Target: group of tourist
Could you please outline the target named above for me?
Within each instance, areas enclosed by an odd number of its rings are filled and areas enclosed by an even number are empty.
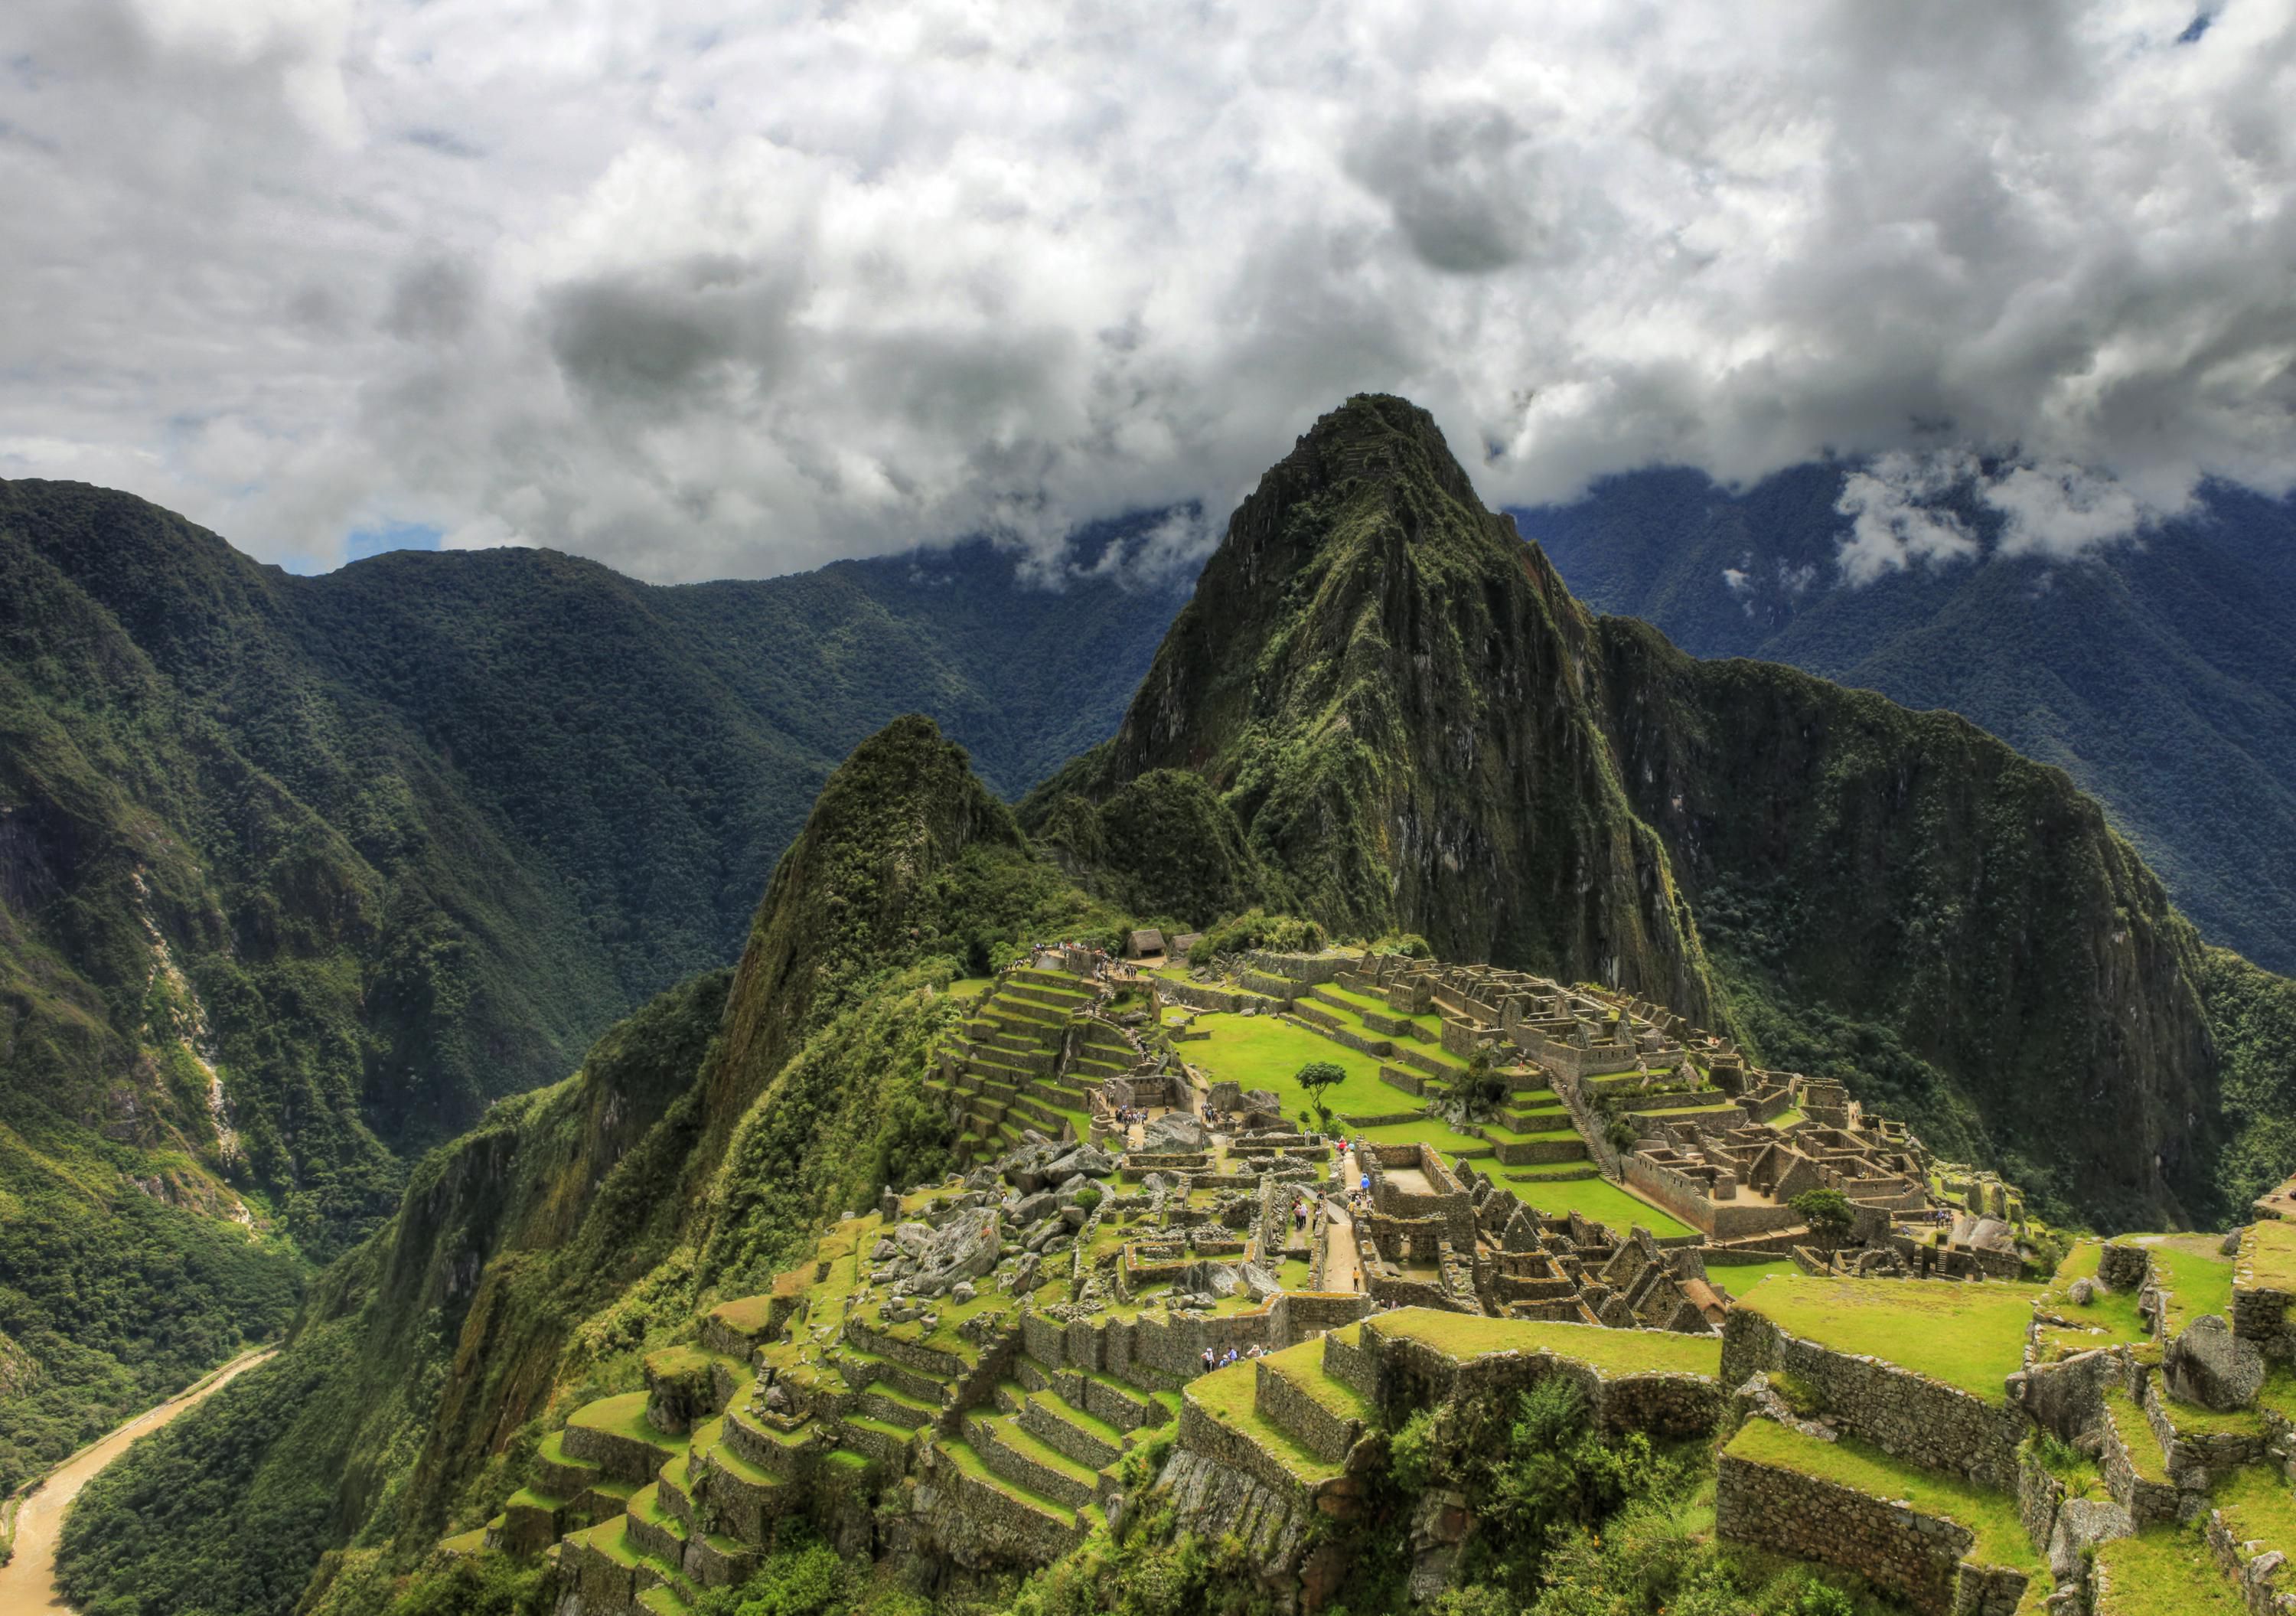
[[[1204,1372],[1208,1374],[1216,1369],[1232,1366],[1240,1361],[1248,1361],[1267,1356],[1267,1349],[1257,1342],[1242,1350],[1231,1346],[1222,1356],[1216,1349],[1208,1346],[1202,1350],[1201,1358]]]

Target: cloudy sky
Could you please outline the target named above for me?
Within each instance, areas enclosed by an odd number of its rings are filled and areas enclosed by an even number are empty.
[[[1872,460],[1844,496],[1846,576],[1954,555],[1967,537],[1923,514],[1923,493],[1978,477],[2017,544],[2067,552],[2144,528],[2212,476],[2284,493],[2296,479],[2295,1],[1819,0],[1524,4],[1521,0],[1101,4],[992,0],[6,0],[0,25],[0,476],[70,476],[127,488],[184,511],[260,556],[306,568],[433,529],[449,545],[547,543],[658,579],[767,574],[992,528],[1038,544],[1085,518],[1197,499],[1218,519],[1311,420],[1351,390],[1398,390],[1433,409],[1493,503],[1568,499],[1600,474],[1668,462],[1742,480],[1826,451]]]

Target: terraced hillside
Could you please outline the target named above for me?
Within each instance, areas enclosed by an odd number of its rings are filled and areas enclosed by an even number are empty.
[[[1931,1283],[1773,1278],[1752,1290],[1726,1330],[1722,1373],[1757,1414],[1719,1451],[1718,1523],[1723,1536],[1857,1572],[1921,1612],[2056,1609],[2151,1612],[2281,1609],[2280,1567],[2296,1546],[2296,1378],[2287,1308],[2296,1298],[2296,1226],[2267,1220],[2230,1236],[2139,1235],[2077,1246],[2046,1288],[1938,1286]]]

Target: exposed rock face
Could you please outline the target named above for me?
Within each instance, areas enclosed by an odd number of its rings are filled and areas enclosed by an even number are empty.
[[[1360,397],[1318,422],[1237,511],[1111,743],[1039,794],[1046,811],[1065,789],[1106,801],[1160,771],[1188,771],[1210,783],[1258,870],[1223,873],[1220,885],[1263,884],[1270,898],[1360,935],[1417,931],[1445,957],[1500,959],[1634,988],[1704,1021],[1713,1007],[1694,933],[1675,899],[1662,848],[1633,817],[1611,772],[1587,674],[1595,655],[1592,620],[1508,519],[1486,512],[1426,413],[1399,399]],[[1130,839],[1106,838],[1111,859],[1166,841],[1136,827]],[[1220,912],[1215,893],[1189,909]]]
[[[2216,1315],[2205,1315],[2194,1320],[2165,1347],[2162,1369],[2173,1396],[2218,1412],[2228,1412],[2251,1404],[2266,1376],[2267,1366],[2256,1344],[2234,1335],[2230,1324]]]
[[[1152,1120],[1144,1129],[1142,1149],[1147,1153],[1177,1153],[1202,1151],[1210,1147],[1210,1133],[1198,1120],[1186,1112],[1173,1112]]]

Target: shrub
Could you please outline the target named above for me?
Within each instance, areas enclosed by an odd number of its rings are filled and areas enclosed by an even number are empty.
[[[1311,953],[1324,947],[1326,933],[1318,923],[1286,915],[1271,915],[1256,908],[1210,928],[1191,955],[1237,954],[1255,949]]]

